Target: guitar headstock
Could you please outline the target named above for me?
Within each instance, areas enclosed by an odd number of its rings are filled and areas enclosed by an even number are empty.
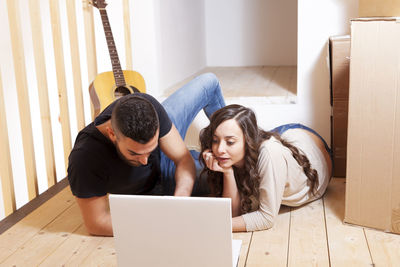
[[[91,4],[95,7],[99,9],[103,9],[107,6],[107,2],[106,4],[105,0],[93,0],[88,2]]]

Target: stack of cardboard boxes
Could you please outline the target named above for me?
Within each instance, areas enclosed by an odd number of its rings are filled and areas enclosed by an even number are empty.
[[[400,0],[360,0],[359,5],[360,18],[351,21],[350,74],[349,78],[348,115],[345,215],[344,222],[379,229],[389,232],[400,233],[400,18],[387,16],[400,16]],[[335,134],[340,133],[341,129],[336,122],[340,121],[341,113],[345,106],[335,109],[335,96],[337,105],[341,102],[344,96],[340,91],[335,92],[335,74],[332,78],[333,120],[333,144],[335,140]],[[335,53],[335,40],[331,40],[332,48]],[[334,57],[332,63],[332,71],[335,71]],[[340,45],[341,40],[336,40],[336,44]],[[341,82],[346,83],[346,78]],[[333,150],[339,153],[341,150]]]

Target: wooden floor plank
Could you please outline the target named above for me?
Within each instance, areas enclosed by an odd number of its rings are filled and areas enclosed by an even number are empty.
[[[70,235],[68,239],[64,242],[50,255],[39,265],[43,267],[46,266],[52,267],[55,266],[81,266],[81,264],[88,256],[91,253],[97,248],[104,238],[105,237],[92,236],[88,234],[83,223],[75,232]]]
[[[267,230],[254,232],[251,242],[251,246],[249,250],[246,267],[259,266],[274,266],[272,267],[286,266],[287,262],[289,228],[290,218],[290,210],[287,206],[282,206],[276,219],[275,224],[272,228]]]
[[[321,207],[321,200],[306,205],[290,212],[288,207],[282,207],[275,225],[272,229],[250,233],[234,233],[233,237],[243,241],[239,263],[239,267],[266,266],[329,266],[328,255],[330,255],[330,266],[396,266],[400,266],[400,235],[392,234],[350,225],[343,224],[345,179],[333,179],[330,184],[323,200],[325,211]],[[109,237],[96,237],[88,235],[83,225],[79,209],[68,188],[66,188],[0,236],[0,254],[3,258],[0,262],[1,266],[61,266],[117,266],[117,259],[114,244],[114,239]],[[320,229],[326,224],[326,232]],[[325,215],[325,221],[320,219]]]
[[[255,67],[235,67],[231,69],[223,68],[219,67],[215,68],[206,68],[211,72],[215,73],[219,79],[224,92],[224,95],[229,96],[242,96],[246,94],[252,96],[264,96],[271,95],[268,90],[270,82],[272,79],[275,72],[278,67],[268,67],[259,66]]]
[[[185,84],[197,76],[204,73],[210,72],[215,74],[218,78],[225,98],[236,97],[289,97],[295,97],[297,90],[297,66],[252,66],[250,67],[207,67],[170,87],[165,92],[165,96],[168,96]]]
[[[327,245],[325,224],[322,199],[318,199],[301,207],[291,209],[291,217],[290,232],[288,266],[298,267],[299,266],[329,266],[328,246]]]
[[[59,246],[82,224],[82,219],[78,205],[75,203],[53,221],[35,235],[27,242],[21,246],[9,257],[5,261],[1,262],[1,265],[6,266],[37,266],[51,254]]]
[[[381,266],[384,267],[395,267],[400,266],[400,235],[398,234],[386,233],[381,231],[370,229],[365,229],[365,233],[367,238],[373,262],[377,267]]]
[[[362,227],[352,226],[343,224],[345,201],[345,179],[339,178],[335,178],[331,180],[324,198],[325,213],[330,255],[331,266],[371,266],[372,262],[368,247]]]
[[[117,266],[117,260],[114,242],[114,239],[111,237],[104,237],[101,241],[99,245],[81,262],[80,266]]]
[[[238,264],[237,266],[240,267],[244,267],[246,264],[246,260],[249,248],[250,243],[252,238],[252,234],[251,232],[247,232],[245,233],[234,233],[233,235],[233,239],[238,239],[242,240],[242,244],[240,252]]]
[[[20,247],[34,236],[44,227],[58,216],[62,212],[71,206],[75,202],[70,190],[68,186],[50,200],[46,202],[27,216],[22,220],[2,234],[0,236],[0,263],[2,262]]]
[[[277,71],[273,77],[270,84],[268,88],[268,91],[273,95],[277,95],[286,94],[291,91],[288,90],[293,90],[293,89],[292,87],[291,89],[294,72],[293,70],[297,67],[289,66],[281,66],[277,68]]]

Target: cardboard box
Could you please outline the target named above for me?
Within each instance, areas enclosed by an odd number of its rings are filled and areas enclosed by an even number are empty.
[[[345,177],[346,173],[346,161],[347,139],[347,121],[349,86],[350,50],[350,35],[340,36],[331,37],[329,41],[330,61],[331,91],[332,119],[331,117],[331,145],[334,161],[334,166],[333,173],[334,177]]]
[[[331,87],[331,92],[332,100],[337,99],[343,100],[344,99],[348,99],[349,91],[349,76],[350,54],[350,38],[349,34],[344,36],[338,36],[330,37],[329,44],[330,55]]]
[[[351,21],[351,55],[348,130],[345,215],[344,222],[356,224],[395,233],[400,233],[400,48],[400,23],[388,18],[388,19],[355,20]]]
[[[346,177],[346,166],[347,144],[347,135],[348,111],[348,100],[334,100],[333,104],[332,121],[332,150],[334,161],[333,177]]]
[[[359,17],[396,17],[400,16],[400,0],[359,0]]]

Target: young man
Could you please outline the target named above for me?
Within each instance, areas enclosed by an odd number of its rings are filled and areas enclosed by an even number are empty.
[[[215,111],[225,106],[218,80],[213,74],[203,74],[181,88],[160,104],[157,100],[147,94],[139,93],[122,97],[110,105],[89,125],[79,132],[73,149],[69,157],[68,176],[70,186],[80,208],[86,228],[90,234],[113,236],[107,193],[123,194],[168,194],[178,196],[190,196],[194,188],[202,191],[196,180],[196,168],[200,170],[198,163],[198,152],[194,151],[189,152],[183,141],[189,126],[199,111],[203,109],[208,117]]]

